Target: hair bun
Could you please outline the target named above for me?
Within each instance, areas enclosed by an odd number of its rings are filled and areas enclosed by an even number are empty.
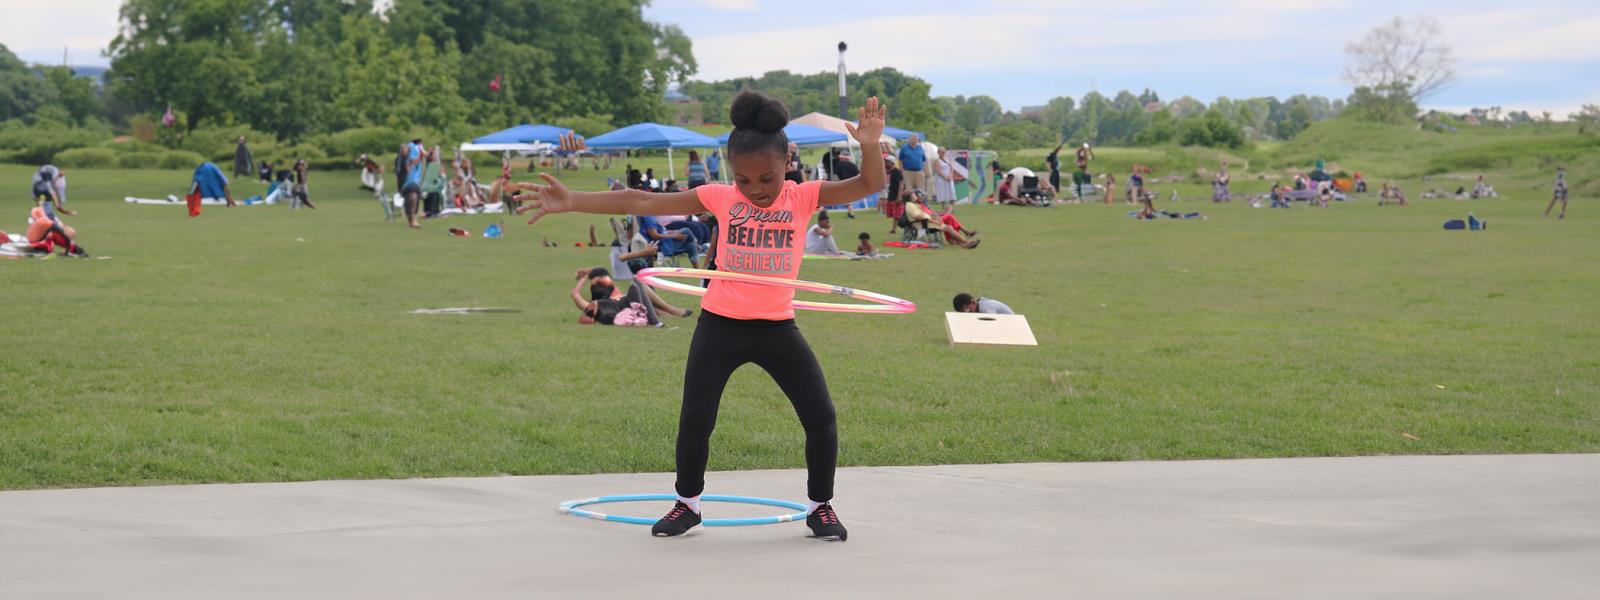
[[[752,129],[767,133],[781,132],[789,121],[789,114],[782,102],[752,90],[744,90],[739,93],[733,102],[730,111],[730,121],[736,129]]]

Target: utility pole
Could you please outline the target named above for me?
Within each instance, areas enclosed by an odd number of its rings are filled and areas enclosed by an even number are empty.
[[[839,52],[838,73],[839,105],[839,118],[849,120],[847,95],[846,88],[846,77],[845,52],[847,48],[847,44],[841,40],[837,47]]]

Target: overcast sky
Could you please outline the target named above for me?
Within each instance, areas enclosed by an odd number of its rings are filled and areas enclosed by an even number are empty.
[[[836,42],[848,41],[847,65],[853,72],[889,65],[930,81],[935,95],[991,95],[1012,111],[1060,95],[1080,96],[1086,91],[1154,88],[1165,100],[1187,95],[1209,102],[1220,95],[1240,97],[1305,93],[1343,98],[1351,87],[1340,79],[1344,43],[1392,16],[1425,13],[1438,16],[1459,60],[1460,81],[1424,103],[1429,106],[1454,109],[1496,105],[1509,109],[1550,110],[1561,116],[1585,103],[1600,103],[1600,3],[1595,0],[1409,2],[1401,0],[1198,0],[1178,3],[1149,0],[1056,1],[1052,0],[881,1],[843,0],[656,0],[646,11],[647,19],[679,25],[692,39],[702,79],[718,79],[784,69],[805,73],[833,70],[837,62]],[[26,60],[59,63],[65,46],[74,64],[107,64],[100,52],[116,33],[118,0],[1,0],[0,41]]]

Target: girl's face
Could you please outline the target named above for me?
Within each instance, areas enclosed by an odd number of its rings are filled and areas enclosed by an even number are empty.
[[[785,169],[784,158],[772,152],[758,152],[750,154],[730,155],[728,159],[732,169],[734,183],[740,193],[757,206],[764,208],[774,203],[783,188]]]

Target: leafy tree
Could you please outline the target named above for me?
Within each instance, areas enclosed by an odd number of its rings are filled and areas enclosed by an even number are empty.
[[[1418,111],[1418,107],[1409,95],[1406,85],[1402,82],[1394,82],[1375,89],[1363,86],[1356,89],[1350,98],[1345,113],[1354,119],[1383,123],[1402,124],[1412,122]]]
[[[939,109],[929,96],[930,86],[919,79],[905,86],[895,98],[890,107],[898,106],[894,120],[895,126],[905,129],[928,131],[936,128],[939,123]]]
[[[1573,120],[1579,123],[1579,133],[1582,134],[1600,124],[1600,104],[1584,104],[1579,112],[1572,115]]]
[[[1043,123],[1052,131],[1053,135],[1065,139],[1068,133],[1067,127],[1076,103],[1071,97],[1060,96],[1049,99],[1042,112]]]
[[[1290,139],[1309,126],[1313,119],[1309,101],[1303,96],[1295,96],[1287,106],[1287,112],[1277,126],[1277,134],[1280,139]]]
[[[152,108],[170,103],[186,112],[185,127],[190,130],[207,119],[229,120],[233,111],[249,105],[258,89],[253,61],[262,36],[281,26],[267,0],[125,0],[120,12],[123,29],[109,46],[113,64],[109,76],[117,80],[117,91],[138,104]]]
[[[46,80],[37,76],[4,45],[0,43],[0,121],[28,117],[41,107],[56,101],[57,93],[53,86]]]
[[[1151,146],[1169,143],[1176,139],[1178,132],[1177,124],[1171,112],[1166,109],[1161,109],[1152,115],[1148,126],[1138,133],[1134,139],[1134,143],[1143,146]]]
[[[81,126],[99,118],[103,111],[103,106],[93,81],[87,78],[77,76],[73,70],[67,67],[41,67],[43,77],[53,89],[56,97],[55,104],[65,110],[72,124]]]

